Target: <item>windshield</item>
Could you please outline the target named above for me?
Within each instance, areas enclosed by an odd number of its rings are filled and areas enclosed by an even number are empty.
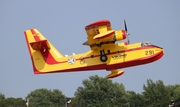
[[[141,45],[142,47],[147,46],[153,45],[149,42],[142,42]]]

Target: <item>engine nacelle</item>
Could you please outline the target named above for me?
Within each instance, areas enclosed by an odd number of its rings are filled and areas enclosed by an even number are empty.
[[[127,35],[125,30],[116,30],[115,33],[115,41],[118,41],[126,39],[126,37]]]

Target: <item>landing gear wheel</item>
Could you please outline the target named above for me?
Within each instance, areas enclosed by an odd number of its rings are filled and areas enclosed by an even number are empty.
[[[106,55],[102,55],[101,54],[100,59],[102,62],[106,62],[108,58]]]

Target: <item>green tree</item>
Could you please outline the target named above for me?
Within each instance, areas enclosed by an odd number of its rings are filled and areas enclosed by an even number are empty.
[[[32,107],[64,107],[65,105],[65,97],[66,99],[65,95],[63,95],[61,91],[57,89],[51,90],[49,90],[44,88],[40,88],[42,89],[37,89],[33,91],[29,94],[28,95],[26,98],[27,99],[29,99],[29,106]]]
[[[145,107],[146,104],[145,104],[143,95],[138,93],[136,93],[133,91],[127,91],[129,97],[128,98],[128,102],[130,103],[130,107]]]
[[[11,97],[9,98],[5,98],[5,95],[1,93],[0,94],[0,107],[25,107],[26,105],[25,100],[24,100],[21,98],[15,98]]]
[[[0,93],[0,107],[5,107],[5,99],[6,99],[4,94]]]
[[[105,78],[99,77],[97,75],[93,76],[92,76],[87,79],[83,80],[82,84],[84,85],[82,87],[78,87],[77,91],[75,93],[75,98],[73,98],[72,103],[72,107],[129,107],[128,99],[127,96],[128,96],[126,92],[123,84],[115,83],[112,82],[112,80],[109,80]]]
[[[173,94],[173,98],[176,102],[180,102],[180,85],[176,84],[174,87]]]
[[[166,87],[168,91],[169,97],[169,103],[170,101],[170,100],[174,100],[176,102],[180,102],[180,85],[178,84],[174,85],[170,85],[166,86]]]
[[[147,106],[145,107],[164,107],[168,106],[170,99],[169,101],[169,96],[168,91],[166,87],[163,82],[164,81],[159,80],[155,82],[154,82],[150,79],[147,80],[147,85],[143,85],[144,92],[143,93],[145,102]]]
[[[17,98],[9,97],[11,98],[7,98],[5,101],[5,105],[7,105],[4,107],[25,107],[26,105],[25,99],[24,101],[22,98]]]

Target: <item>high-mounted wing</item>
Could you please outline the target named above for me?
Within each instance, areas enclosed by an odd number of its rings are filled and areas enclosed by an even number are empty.
[[[102,34],[105,33],[108,31],[112,30],[110,23],[110,21],[106,20],[101,20],[90,24],[85,27],[86,33],[87,33],[87,37],[88,41],[82,44],[88,45],[87,44],[90,46],[96,44],[97,44],[98,41],[94,39],[95,36],[98,37],[97,35],[105,36]]]
[[[100,44],[113,43],[114,45],[115,41],[122,40],[126,38],[126,34],[125,30],[113,30],[111,26],[111,24],[109,20],[101,20],[90,24],[85,27],[86,33],[87,33],[87,37],[88,41],[84,42],[83,45],[86,45],[92,47],[96,46]]]

